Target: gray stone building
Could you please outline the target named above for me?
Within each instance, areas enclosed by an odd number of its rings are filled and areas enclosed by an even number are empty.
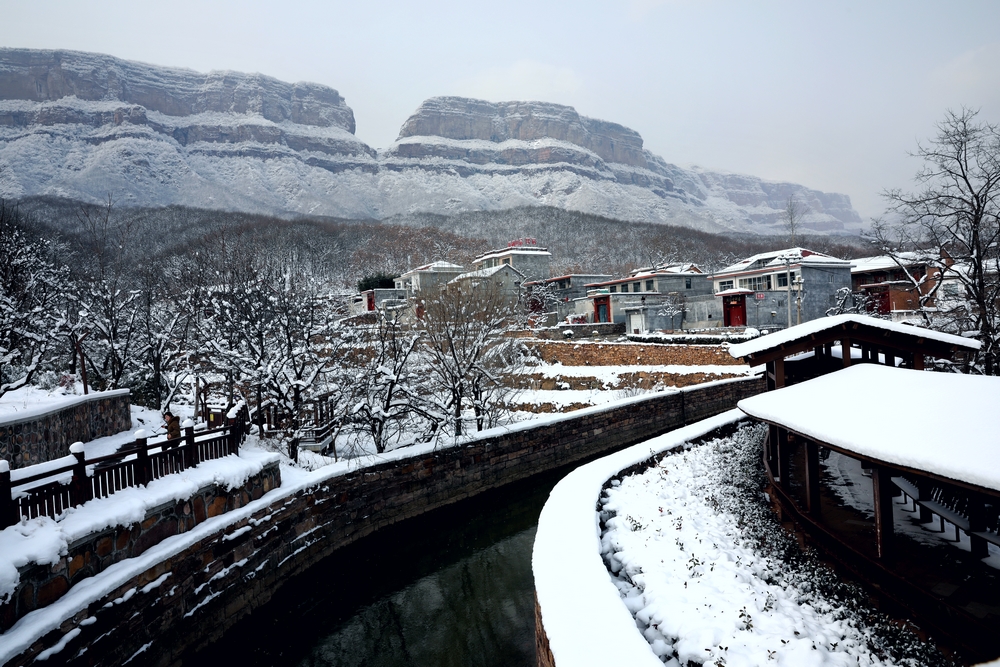
[[[481,255],[473,260],[473,268],[478,271],[504,265],[512,266],[529,281],[543,280],[550,277],[550,268],[551,254],[545,248],[537,246],[535,239],[519,239],[510,243],[506,248],[490,251]]]
[[[749,326],[760,329],[775,329],[824,317],[830,308],[837,305],[839,289],[851,287],[851,261],[839,259],[802,248],[790,248],[751,256],[712,275],[716,297],[721,300],[721,318],[724,326]]]

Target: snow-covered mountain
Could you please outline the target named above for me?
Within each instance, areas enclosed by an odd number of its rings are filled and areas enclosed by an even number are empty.
[[[376,219],[416,212],[446,213],[546,205],[631,221],[664,222],[712,231],[731,230],[783,234],[782,214],[789,195],[809,207],[802,226],[820,232],[851,233],[862,225],[847,196],[752,177],[680,168],[643,149],[640,134],[618,124],[582,117],[571,107],[539,102],[496,103],[452,97],[429,98],[404,124],[397,141],[386,150],[376,151],[355,137],[354,113],[335,89],[308,83],[288,84],[263,75],[228,72],[203,73],[131,62],[104,55],[65,51],[0,49],[0,197],[53,195],[86,201],[102,201],[110,193],[123,203],[146,206],[175,205],[282,214],[307,214]]]

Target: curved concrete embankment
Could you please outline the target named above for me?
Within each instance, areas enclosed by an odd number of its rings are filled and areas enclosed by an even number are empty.
[[[75,586],[51,608],[32,612],[53,614],[37,636],[31,636],[32,617],[25,617],[10,632],[20,632],[18,653],[0,656],[14,665],[27,665],[48,650],[54,659],[70,660],[85,650],[105,665],[119,665],[135,658],[149,665],[174,665],[187,652],[213,641],[241,618],[268,601],[285,580],[319,562],[334,551],[384,527],[491,489],[648,439],[685,424],[732,408],[738,400],[764,390],[760,376],[709,383],[674,392],[635,398],[493,430],[458,445],[396,451],[365,467],[339,465],[311,473],[283,474],[282,486],[235,510],[202,523],[190,531],[167,538],[141,555],[142,563],[124,561]]]

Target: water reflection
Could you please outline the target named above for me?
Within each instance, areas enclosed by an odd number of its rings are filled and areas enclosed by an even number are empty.
[[[186,656],[183,665],[236,664],[246,667],[273,665],[297,665],[323,667],[466,667],[533,667],[536,663],[534,648],[534,599],[530,560],[538,516],[551,488],[567,471],[562,470],[492,491],[379,532],[345,548],[284,585],[267,604],[229,630],[223,638],[200,653]]]
[[[424,577],[399,591],[363,607],[338,628],[318,641],[299,665],[350,667],[377,665],[381,667],[530,665],[534,663],[533,590],[529,556],[536,529],[530,528]]]

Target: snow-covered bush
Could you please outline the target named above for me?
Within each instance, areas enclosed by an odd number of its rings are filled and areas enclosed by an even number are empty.
[[[645,471],[611,480],[601,498],[602,554],[625,603],[654,652],[666,665],[785,664],[834,665],[903,665],[914,667],[950,664],[932,644],[921,642],[913,632],[874,609],[863,590],[842,580],[812,552],[803,550],[778,522],[763,493],[764,474],[760,454],[763,426],[744,426],[728,437],[716,438],[681,452],[667,455]]]

